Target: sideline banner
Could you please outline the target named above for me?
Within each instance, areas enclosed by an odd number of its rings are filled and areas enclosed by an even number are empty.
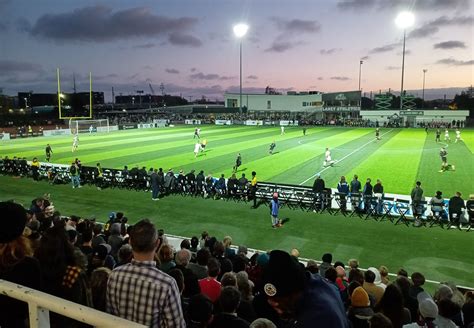
[[[262,126],[263,124],[263,120],[248,120],[244,122],[245,125],[252,126]]]
[[[154,128],[156,127],[155,123],[139,123],[138,125],[138,129],[143,129]]]
[[[201,125],[201,120],[194,120],[186,119],[185,122],[186,125]]]
[[[0,140],[10,140],[10,133],[0,133]]]
[[[44,130],[43,133],[44,136],[56,136],[71,135],[71,130],[69,129],[57,129],[53,130]]]
[[[137,127],[137,125],[135,124],[122,124],[124,125],[120,125],[119,124],[118,129],[121,130],[136,129]]]
[[[232,121],[230,120],[216,120],[215,123],[215,125],[232,125]]]
[[[297,120],[290,120],[292,121],[284,120],[280,120],[282,121],[278,121],[280,122],[280,126],[297,126],[299,125]]]

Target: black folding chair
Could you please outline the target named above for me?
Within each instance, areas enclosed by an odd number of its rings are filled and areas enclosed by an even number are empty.
[[[445,211],[444,207],[444,203],[439,203],[441,204],[437,205],[431,207],[432,215],[430,225],[431,228],[435,225],[437,225],[444,229],[444,223],[445,223],[449,224],[449,220]]]
[[[325,211],[332,215],[334,212],[334,210],[332,208],[332,201],[333,197],[331,193],[331,189],[325,189],[321,194],[321,208],[320,213],[322,213]]]
[[[393,217],[391,213],[392,209],[394,209],[395,205],[395,199],[392,197],[384,197],[383,196],[382,201],[383,214],[379,221],[383,221],[386,217],[387,218],[393,223]]]
[[[396,200],[395,208],[399,214],[399,218],[398,219],[395,223],[397,226],[399,222],[403,223],[408,227],[410,222],[406,216],[406,215],[410,209],[410,202],[411,201],[399,199],[401,200]]]
[[[365,204],[369,206],[366,209],[366,215],[365,220],[373,218],[375,221],[378,221],[378,214],[377,210],[378,198],[379,197],[367,196],[366,195]]]
[[[346,216],[348,215],[347,210],[347,194],[343,193],[336,192],[334,195],[334,198],[337,204],[338,204],[338,208],[334,209],[334,215],[338,214],[339,212]]]
[[[352,217],[356,215],[360,218],[364,217],[362,211],[360,207],[361,205],[362,195],[359,193],[352,193],[350,194],[351,208],[351,212],[349,216],[350,217]]]

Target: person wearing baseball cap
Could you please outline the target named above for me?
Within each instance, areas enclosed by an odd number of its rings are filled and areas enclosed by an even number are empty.
[[[305,272],[303,266],[293,257],[285,251],[275,250],[270,253],[269,261],[264,271],[262,283],[263,289],[258,297],[266,299],[266,303],[259,300],[253,304],[262,306],[256,309],[257,315],[262,316],[262,312],[266,310],[262,303],[265,303],[272,308],[268,312],[278,327],[279,323],[291,321],[298,322],[298,327],[306,328],[315,327],[316,322],[318,327],[349,327],[349,325],[341,299],[337,291],[319,276],[310,274]]]
[[[0,279],[35,289],[39,289],[41,285],[41,276],[39,262],[33,257],[33,250],[27,237],[23,236],[23,232],[27,221],[27,214],[25,209],[21,205],[11,202],[0,202],[0,223],[1,227],[0,232]],[[0,315],[0,327],[25,327],[25,321],[28,317],[28,307],[26,303],[14,299],[6,296],[0,296],[0,309],[4,315]]]

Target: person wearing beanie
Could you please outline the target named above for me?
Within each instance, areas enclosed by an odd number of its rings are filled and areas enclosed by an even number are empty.
[[[33,251],[29,239],[23,235],[27,219],[27,215],[26,211],[21,205],[10,202],[0,202],[0,220],[2,228],[0,231],[0,279],[35,289],[40,289],[41,283],[41,276],[39,262],[33,257]],[[25,321],[28,317],[28,304],[6,296],[0,296],[0,308],[3,313],[9,315],[0,315],[0,327],[5,328],[25,327]]]
[[[362,328],[369,327],[368,321],[374,314],[374,312],[370,305],[369,295],[367,293],[361,286],[355,288],[350,297],[351,304],[348,311],[348,318],[352,324],[352,328]]]
[[[315,327],[315,322],[321,327],[349,327],[343,304],[337,291],[319,276],[306,273],[298,261],[285,251],[275,250],[270,253],[269,261],[264,271],[262,282],[263,287],[254,300],[255,309],[258,316],[269,318],[279,327],[288,322],[298,322],[298,327],[306,328]]]
[[[429,294],[425,292],[421,292],[417,294],[418,308],[418,318],[417,316],[415,322],[404,325],[403,328],[420,328],[422,327],[426,328],[439,327],[435,321],[438,316],[438,307]]]
[[[280,205],[278,199],[278,193],[274,192],[273,197],[270,204],[270,208],[272,224],[272,228],[282,227],[281,226],[281,219],[280,221],[278,217],[279,209]]]

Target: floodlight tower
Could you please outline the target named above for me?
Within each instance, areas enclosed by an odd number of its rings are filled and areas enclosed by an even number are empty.
[[[233,27],[233,31],[235,36],[240,40],[240,89],[239,96],[240,94],[239,107],[239,113],[242,113],[242,40],[243,38],[246,34],[249,28],[248,24],[243,23],[239,23]]]
[[[423,83],[422,100],[422,108],[424,109],[425,93],[425,76],[427,71],[428,71],[427,69],[423,69]]]
[[[402,64],[401,84],[400,101],[400,110],[403,110],[403,94],[404,90],[403,86],[404,80],[404,74],[405,52],[406,29],[410,27],[414,24],[415,18],[414,14],[410,12],[406,11],[399,13],[395,20],[396,26],[403,29],[403,41]]]

